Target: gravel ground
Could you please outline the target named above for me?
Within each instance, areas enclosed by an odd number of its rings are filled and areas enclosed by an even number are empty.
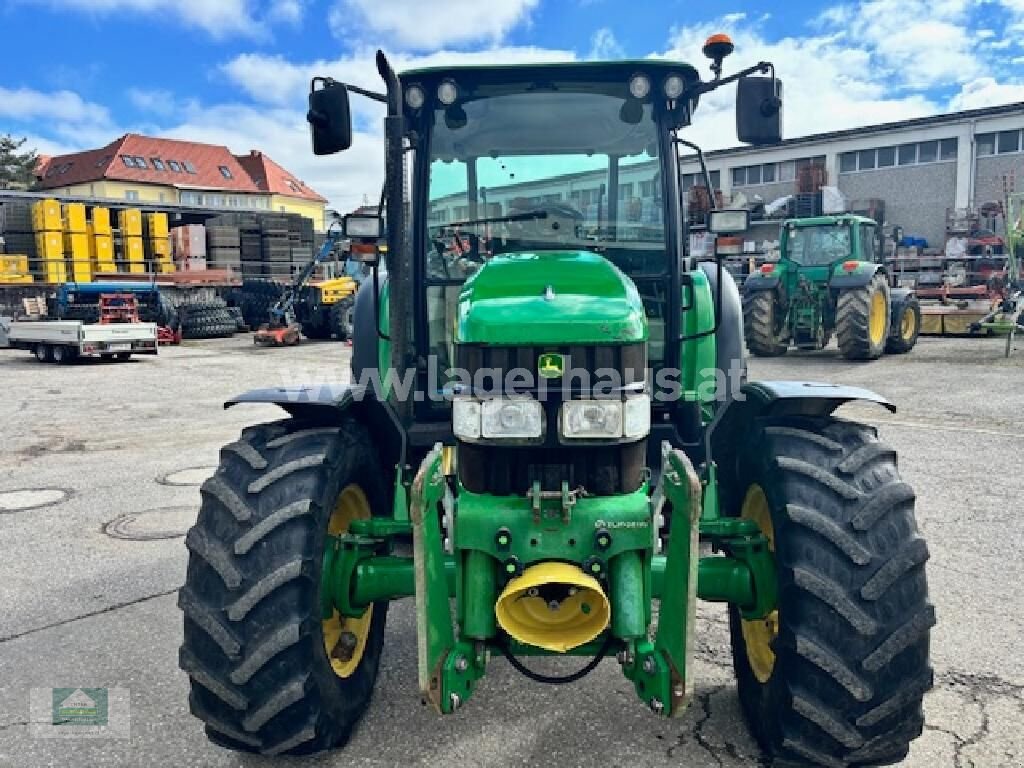
[[[734,766],[763,764],[739,717],[722,609],[700,606],[696,660],[698,700],[683,719],[665,722],[646,713],[611,660],[575,686],[534,686],[497,659],[479,692],[459,714],[441,719],[421,707],[416,691],[414,617],[409,603],[392,606],[380,678],[370,711],[346,751],[303,760],[269,760],[238,756],[209,745],[187,710],[187,681],[176,665],[182,625],[173,594],[183,579],[186,557],[181,534],[198,509],[198,484],[213,468],[219,446],[234,439],[242,426],[279,416],[272,406],[244,406],[224,412],[220,403],[235,393],[259,386],[342,379],[348,348],[328,343],[274,350],[254,348],[247,336],[190,344],[125,364],[41,365],[22,352],[0,351],[2,446],[0,471],[0,768],[48,766],[370,766],[460,763],[475,766],[537,765]],[[932,638],[937,685],[926,701],[927,729],[903,765],[995,768],[1024,765],[1024,656],[1019,651],[1023,631],[1024,526],[1016,509],[1024,434],[1024,350],[1005,360],[1000,340],[924,340],[912,354],[860,365],[842,361],[833,350],[751,362],[752,378],[834,381],[874,388],[901,407],[897,415],[862,405],[846,406],[845,415],[872,421],[898,450],[905,478],[917,488],[919,521],[931,548],[929,579],[939,621]],[[126,689],[131,708],[130,739],[58,740],[35,737],[30,722],[30,690],[80,686]]]

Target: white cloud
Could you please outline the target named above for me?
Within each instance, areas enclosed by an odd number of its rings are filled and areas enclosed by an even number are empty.
[[[305,4],[304,0],[271,0],[267,12],[267,16],[268,20],[281,22],[296,26],[301,25],[305,10]]]
[[[266,9],[255,0],[26,0],[60,9],[69,9],[107,17],[122,13],[137,13],[157,17],[173,17],[204,31],[214,38],[221,38],[237,35],[263,37],[268,33],[261,16]],[[296,0],[276,1],[271,0],[269,14],[279,11],[278,5],[296,5]]]
[[[1016,102],[1024,102],[1024,83],[1000,83],[991,77],[983,77],[971,81],[963,86],[961,90],[950,102],[949,108],[956,111],[961,110],[983,108]]]
[[[10,89],[0,86],[0,116],[16,122],[26,122],[43,120],[90,124],[105,124],[110,122],[109,112],[105,107],[86,101],[72,91],[64,90],[45,92],[26,88]]]
[[[178,102],[173,93],[167,90],[160,89],[130,88],[125,92],[129,100],[139,111],[159,116],[171,116],[178,110]]]
[[[409,50],[429,50],[451,44],[460,45],[481,41],[495,43],[502,39],[509,30],[527,20],[532,9],[538,4],[539,0],[447,0],[440,9],[439,4],[417,0],[338,0],[329,11],[328,20],[332,31],[338,39],[345,41],[368,37],[364,32],[368,31],[392,45]]]
[[[595,60],[609,60],[621,58],[625,57],[625,51],[610,28],[605,27],[597,30],[591,38],[591,48],[587,58]]]

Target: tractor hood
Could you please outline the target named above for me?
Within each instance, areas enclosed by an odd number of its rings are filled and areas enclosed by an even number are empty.
[[[613,264],[601,256],[588,251],[545,251],[503,254],[486,263],[465,285],[460,295],[458,342],[509,345],[624,343],[646,341],[648,329],[642,302],[633,282]]]

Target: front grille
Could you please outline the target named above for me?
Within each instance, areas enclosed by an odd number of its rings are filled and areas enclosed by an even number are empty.
[[[558,491],[565,480],[571,489],[582,488],[591,495],[613,495],[633,492],[641,487],[645,477],[646,440],[619,444],[563,445],[558,440],[558,412],[563,399],[587,396],[579,387],[580,381],[555,379],[545,381],[544,403],[547,425],[545,444],[536,446],[512,446],[459,443],[458,470],[461,484],[470,492],[500,495],[523,495],[539,480],[544,491]],[[590,386],[607,384],[608,371],[615,371],[622,386],[643,382],[646,374],[646,344],[615,345],[502,347],[479,345],[459,345],[456,356],[458,367],[485,382],[477,394],[485,396],[501,394],[506,372],[525,368],[536,380],[539,357],[547,353],[558,353],[564,356],[566,372],[585,371],[590,374]],[[475,376],[484,369],[495,372],[481,377]]]
[[[596,374],[611,371],[616,373],[623,387],[644,381],[646,373],[646,343],[619,345],[515,346],[496,346],[469,344],[458,345],[456,355],[457,367],[471,374],[475,374],[482,369],[501,372],[498,381],[504,380],[504,372],[520,369],[530,372],[535,379],[538,375],[538,362],[542,354],[557,353],[563,355],[566,371],[585,371],[590,373],[592,384],[600,384]],[[553,389],[562,387],[559,379],[552,379],[550,385]]]

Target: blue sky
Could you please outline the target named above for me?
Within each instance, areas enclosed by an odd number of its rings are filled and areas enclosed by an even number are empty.
[[[260,147],[344,209],[376,195],[382,169],[379,113],[375,105],[356,101],[359,131],[353,151],[333,158],[312,158],[302,108],[310,75],[321,74],[371,87],[377,85],[372,55],[379,45],[402,66],[467,62],[504,62],[652,56],[687,59],[707,71],[699,46],[708,33],[727,30],[738,43],[728,67],[766,58],[773,60],[786,86],[786,136],[792,136],[1024,99],[1024,0],[879,0],[705,3],[677,0],[325,0],[0,0],[4,50],[0,79],[0,131],[27,136],[40,151],[51,153],[99,146],[129,131],[226,144],[237,153]],[[734,144],[730,92],[718,92],[704,102],[690,136],[709,149]]]

